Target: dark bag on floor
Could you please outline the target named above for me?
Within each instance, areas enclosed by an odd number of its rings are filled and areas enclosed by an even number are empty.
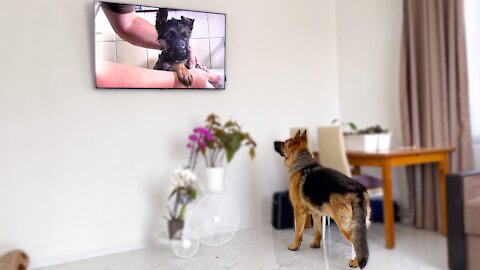
[[[286,229],[294,227],[294,222],[293,209],[290,200],[288,191],[283,192],[278,192],[274,193],[273,197],[272,214],[272,226],[276,229]]]
[[[383,211],[383,198],[372,198],[370,199],[371,213],[371,221],[376,222],[384,222]],[[399,207],[397,203],[395,201],[394,203],[394,218],[396,222],[400,221],[399,211]]]

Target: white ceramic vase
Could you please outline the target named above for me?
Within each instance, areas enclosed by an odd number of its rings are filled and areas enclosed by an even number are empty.
[[[219,193],[223,191],[224,189],[224,168],[222,167],[211,167],[209,168],[205,168],[205,188],[208,193]]]

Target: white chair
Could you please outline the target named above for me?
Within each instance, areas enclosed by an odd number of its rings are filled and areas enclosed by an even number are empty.
[[[352,177],[351,172],[349,164],[347,159],[343,133],[341,126],[334,125],[332,126],[326,126],[318,127],[317,131],[318,139],[318,147],[319,151],[320,163],[322,166],[330,168],[336,170],[349,177]]]

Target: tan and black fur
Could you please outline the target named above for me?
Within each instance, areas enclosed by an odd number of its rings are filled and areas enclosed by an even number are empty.
[[[182,16],[180,20],[175,18],[167,19],[168,15],[168,9],[160,8],[157,12],[155,25],[158,35],[159,42],[163,40],[166,46],[162,51],[156,64],[153,69],[160,70],[172,71],[176,72],[181,83],[187,86],[191,86],[193,82],[193,77],[189,70],[189,66],[188,63],[190,55],[190,49],[189,42],[195,20]],[[196,67],[200,67],[198,64]]]
[[[0,256],[0,270],[25,270],[28,268],[29,262],[29,258],[26,253],[20,250],[14,250],[7,253],[2,256]]]
[[[370,207],[368,194],[365,188],[354,180],[334,170],[323,167],[316,162],[308,150],[306,130],[302,135],[299,130],[295,137],[283,142],[275,142],[274,146],[276,151],[285,158],[284,163],[289,170],[290,180],[289,194],[294,208],[295,224],[295,242],[287,247],[293,251],[298,250],[301,244],[304,227],[308,214],[312,214],[314,221],[314,239],[310,246],[312,248],[319,248],[322,237],[322,231],[321,216],[329,216],[334,219],[344,237],[352,244],[357,255],[355,259],[349,261],[349,266],[364,268],[369,256],[366,231],[369,224]]]

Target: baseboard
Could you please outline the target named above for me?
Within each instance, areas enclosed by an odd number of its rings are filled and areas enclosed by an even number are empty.
[[[88,252],[80,254],[75,254],[64,256],[44,259],[36,260],[33,257],[32,260],[30,267],[32,269],[47,267],[78,261],[109,255],[143,249],[150,247],[143,242],[135,244],[126,246],[103,249]]]

